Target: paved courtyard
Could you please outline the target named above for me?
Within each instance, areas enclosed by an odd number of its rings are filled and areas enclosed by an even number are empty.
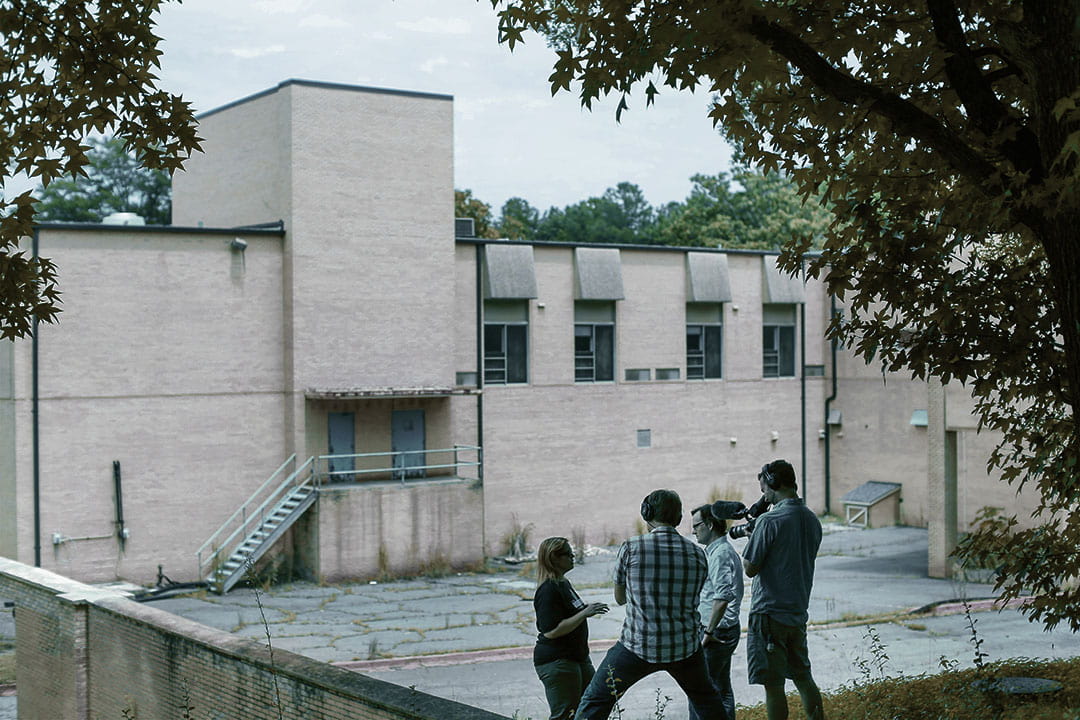
[[[366,582],[328,586],[305,583],[284,584],[264,592],[240,588],[224,596],[201,594],[153,601],[153,606],[222,630],[265,642],[268,629],[273,646],[346,667],[386,680],[511,716],[546,718],[542,689],[530,664],[535,632],[532,604],[534,581],[517,565],[494,565],[490,572],[373,583]],[[984,582],[939,580],[926,577],[927,533],[923,529],[903,527],[863,530],[828,524],[818,560],[811,609],[810,649],[817,679],[824,689],[835,689],[859,677],[856,661],[871,657],[866,627],[873,626],[887,649],[890,674],[936,673],[943,656],[969,666],[973,657],[971,634],[961,600],[970,600],[977,629],[992,660],[1008,657],[1069,657],[1080,654],[1078,638],[1062,629],[1046,634],[1014,610],[988,611],[994,589]],[[612,603],[610,580],[615,549],[597,548],[569,576],[585,600],[611,602],[611,613],[589,620],[595,664],[618,635],[624,611]],[[648,678],[625,696],[626,720],[652,718],[657,698],[672,697],[668,717],[682,717],[686,700],[666,674]],[[734,658],[733,675],[738,702],[753,705],[763,700],[760,687],[745,683],[745,655],[741,645]],[[0,698],[0,720],[13,720],[16,698]],[[0,615],[0,637],[14,634],[9,611]]]

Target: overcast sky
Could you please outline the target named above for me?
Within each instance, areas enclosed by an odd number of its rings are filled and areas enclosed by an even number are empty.
[[[708,92],[664,92],[649,110],[639,98],[616,124],[613,100],[584,112],[573,94],[564,92],[552,98],[548,81],[554,56],[539,37],[511,51],[497,43],[497,20],[489,0],[187,0],[165,4],[157,30],[165,41],[161,86],[190,100],[199,113],[294,78],[447,94],[454,96],[455,188],[469,188],[497,212],[507,198],[520,195],[542,210],[583,200],[625,180],[639,185],[653,205],[686,198],[691,174],[726,170],[731,152],[707,118]]]

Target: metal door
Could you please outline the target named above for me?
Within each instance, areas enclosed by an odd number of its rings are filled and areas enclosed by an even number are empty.
[[[330,412],[328,416],[328,452],[329,456],[327,469],[330,474],[329,481],[353,481],[355,476],[351,474],[355,469],[355,460],[352,456],[355,452],[355,414],[351,412]]]
[[[425,431],[424,412],[421,408],[414,410],[395,410],[392,414],[392,436],[391,441],[394,460],[394,478],[399,480],[424,477],[425,453]]]

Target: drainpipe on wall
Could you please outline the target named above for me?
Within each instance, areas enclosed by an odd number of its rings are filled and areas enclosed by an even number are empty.
[[[482,256],[484,245],[478,243],[475,247],[475,281],[476,285],[475,294],[476,318],[476,384],[478,392],[477,399],[477,445],[480,449],[478,470],[479,480],[483,483],[484,461],[483,453],[484,441],[483,407],[483,321]]]
[[[806,434],[807,430],[806,411],[806,378],[805,374],[806,362],[806,322],[806,305],[805,298],[800,307],[800,362],[801,366],[800,379],[801,403],[801,476],[802,480],[801,489],[801,497],[806,500],[807,447]],[[800,261],[800,273],[804,278],[804,288],[805,280],[803,261]]]
[[[826,513],[830,510],[831,455],[831,447],[830,443],[831,433],[831,428],[829,424],[830,406],[837,396],[837,342],[835,338],[830,341],[831,357],[831,386],[831,394],[826,398],[824,409],[825,431],[825,479],[824,488]],[[830,296],[830,320],[835,319],[837,312],[835,296]]]
[[[802,431],[799,435],[802,440],[802,469],[800,477],[802,478],[802,500],[806,501],[807,495],[807,303],[803,302],[799,310],[799,354],[802,370],[799,374],[799,415]]]
[[[34,561],[35,567],[41,567],[41,528],[40,505],[40,460],[39,437],[39,411],[38,322],[36,315],[32,320],[32,338],[31,342],[32,354],[32,451],[34,538]],[[39,229],[35,228],[32,237],[32,257],[36,266],[39,256]]]

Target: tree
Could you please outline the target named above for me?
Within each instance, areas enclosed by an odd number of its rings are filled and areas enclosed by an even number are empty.
[[[171,217],[171,190],[169,174],[164,171],[144,168],[134,156],[126,150],[122,142],[114,138],[99,138],[89,140],[90,149],[87,153],[89,166],[84,177],[66,177],[55,180],[47,187],[39,191],[39,202],[36,208],[38,221],[99,222],[107,215],[118,212],[130,212],[140,215],[149,224],[168,225]]]
[[[552,91],[575,89],[585,107],[609,93],[618,96],[617,120],[635,95],[653,104],[662,87],[685,89],[703,85],[715,94],[710,117],[748,161],[766,170],[784,170],[808,199],[821,188],[835,219],[808,270],[846,303],[846,313],[832,320],[828,333],[886,368],[965,383],[973,393],[981,428],[1001,432],[1001,442],[989,461],[1010,483],[1035,485],[1041,498],[1030,529],[1021,530],[1014,517],[986,517],[960,549],[962,559],[996,562],[1005,598],[1036,593],[1024,612],[1051,627],[1063,620],[1080,630],[1080,477],[1080,431],[1080,244],[1075,240],[1080,214],[1080,3],[1060,0],[930,0],[887,4],[860,0],[651,0],[492,0],[500,19],[500,39],[513,48],[530,29],[547,35],[555,50]],[[792,272],[812,241],[807,235],[786,241],[781,263]]]
[[[811,237],[811,246],[818,248],[833,217],[816,200],[804,201],[797,193],[797,188],[789,178],[780,172],[762,173],[744,166],[730,175],[722,172],[712,176],[699,174],[692,177],[693,187],[685,203],[671,203],[658,216],[655,242],[668,245],[766,249],[777,249],[788,237]]]
[[[636,243],[649,242],[655,219],[655,213],[637,184],[621,182],[614,188],[608,188],[602,196],[590,198],[562,209],[552,208],[541,219],[534,236],[537,240],[580,243]]]
[[[532,239],[540,221],[540,212],[524,199],[519,197],[511,197],[503,204],[498,225],[498,232],[500,236],[511,239]]]
[[[474,220],[475,237],[493,239],[498,237],[490,205],[481,201],[473,196],[471,190],[455,190],[455,218],[470,218]]]
[[[105,3],[70,0],[13,0],[0,4],[0,83],[6,89],[0,108],[0,163],[6,168],[5,178],[24,173],[47,187],[56,178],[81,175],[89,161],[84,139],[91,134],[114,134],[146,167],[174,171],[199,144],[192,109],[180,97],[157,89],[155,72],[160,56],[159,39],[152,31],[154,16],[163,0],[115,0]],[[29,257],[17,249],[21,240],[32,234],[34,215],[32,191],[0,200],[0,339],[27,336],[36,322],[54,322],[60,310],[55,265],[46,259]]]

